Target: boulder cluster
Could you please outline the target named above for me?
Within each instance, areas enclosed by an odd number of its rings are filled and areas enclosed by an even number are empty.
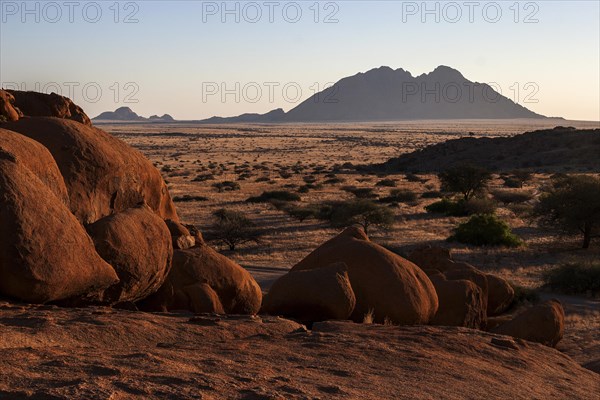
[[[81,108],[65,97],[54,94],[0,90],[0,296],[31,303],[128,305],[150,310],[185,309],[199,311],[254,314],[260,309],[262,293],[250,274],[238,265],[207,246],[199,233],[193,234],[180,222],[165,183],[159,172],[142,154],[105,132],[94,127]]]
[[[348,320],[406,325],[427,324],[484,329],[553,346],[561,339],[564,328],[564,311],[558,301],[551,301],[529,309],[513,318],[501,316],[511,308],[515,293],[510,284],[501,278],[481,271],[469,264],[454,261],[449,250],[428,247],[415,250],[405,258],[371,241],[361,228],[350,227],[315,250],[274,283],[264,299],[257,283],[245,269],[208,246],[196,228],[182,224],[160,173],[142,154],[105,132],[94,127],[81,108],[60,95],[0,90],[0,296],[26,302],[71,305],[101,304],[153,311],[187,310],[199,313],[255,314],[259,312],[293,318],[308,324],[326,320]]]
[[[465,327],[485,330],[554,346],[562,337],[564,329],[564,312],[560,303],[555,300],[533,307],[515,317],[502,315],[510,309],[515,296],[514,289],[507,281],[497,276],[483,272],[469,264],[454,261],[449,249],[426,247],[414,250],[406,259],[370,241],[361,228],[351,227],[318,248],[296,265],[285,275],[275,282],[263,301],[262,312],[294,318],[309,324],[330,319],[350,319],[356,322],[371,322],[401,324],[424,324]]]

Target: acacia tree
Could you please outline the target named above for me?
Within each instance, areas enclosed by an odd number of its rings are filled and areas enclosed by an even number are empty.
[[[345,202],[336,205],[331,214],[331,221],[334,226],[340,226],[360,225],[364,230],[367,235],[370,226],[379,226],[385,228],[391,226],[394,222],[394,213],[388,207],[377,204],[370,200],[361,199]]]
[[[461,164],[447,169],[446,171],[441,172],[438,176],[441,182],[441,187],[442,191],[454,193],[459,193],[463,195],[464,201],[468,201],[475,195],[487,187],[487,185],[491,178],[491,173],[485,168],[469,164]]]
[[[568,232],[579,232],[583,238],[583,249],[589,248],[592,238],[600,237],[600,178],[586,175],[568,175],[554,178],[550,185],[546,188],[534,210],[534,214],[539,218],[542,225],[561,228]]]
[[[235,251],[237,246],[249,242],[253,242],[258,243],[262,234],[256,227],[256,225],[241,212],[232,211],[224,209],[220,209],[212,213],[215,218],[215,222],[211,227],[209,233],[209,240],[222,243],[228,246],[229,250]]]

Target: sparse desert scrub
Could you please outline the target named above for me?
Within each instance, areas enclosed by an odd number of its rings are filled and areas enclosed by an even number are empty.
[[[548,271],[544,275],[544,279],[546,286],[552,290],[566,294],[577,295],[587,295],[596,297],[600,296],[600,261],[580,261],[567,263]]]
[[[418,194],[413,191],[409,189],[391,189],[389,196],[381,198],[380,201],[386,203],[391,203],[395,202],[400,203],[404,203],[415,202],[418,198]]]
[[[486,169],[475,165],[465,164],[461,164],[448,169],[442,172],[438,176],[441,183],[441,191],[449,193],[458,193],[462,195],[465,202],[486,189],[488,184],[492,177],[490,172]]]
[[[257,229],[256,224],[240,212],[223,209],[220,209],[212,213],[215,221],[211,226],[206,237],[207,240],[226,245],[230,251],[235,251],[238,246],[250,242],[258,243],[262,234],[261,230]]]
[[[239,183],[231,181],[224,181],[222,182],[217,182],[213,184],[212,183],[212,187],[218,191],[219,193],[227,191],[236,191],[240,190],[240,186]]]
[[[514,190],[498,189],[491,192],[491,193],[495,199],[502,203],[506,204],[523,203],[532,200],[534,196],[534,192],[523,190]]]
[[[356,198],[361,199],[369,199],[377,197],[377,195],[373,192],[373,188],[358,187],[352,186],[346,186],[342,187],[343,192],[344,191],[353,194]]]
[[[274,201],[286,202],[290,202],[301,201],[301,197],[297,194],[290,191],[282,190],[278,190],[274,191],[264,191],[261,195],[253,197],[248,198],[246,202],[255,203],[262,203]]]
[[[174,196],[173,201],[177,203],[188,202],[201,202],[208,201],[208,198],[203,196],[196,196],[185,194],[187,195],[179,196]]]
[[[383,179],[376,183],[376,186],[383,187],[396,187],[397,185],[397,181],[394,179]]]

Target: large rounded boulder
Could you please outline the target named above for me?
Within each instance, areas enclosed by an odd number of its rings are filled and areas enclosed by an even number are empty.
[[[202,312],[222,310],[222,312],[230,314],[255,314],[259,311],[262,300],[262,291],[250,273],[233,261],[217,252],[203,242],[197,241],[197,246],[189,249],[174,251],[172,267],[167,279],[158,292],[142,301],[138,304],[141,309],[149,311],[187,310],[195,312]]]
[[[118,284],[113,285],[104,292],[103,301],[109,303],[134,302],[142,299],[156,292],[163,284],[170,270],[173,252],[169,230],[163,220],[154,213],[148,206],[144,204],[104,218],[87,227],[88,232],[93,240],[97,251],[103,259],[113,266],[120,280]]]
[[[500,315],[509,309],[515,297],[515,291],[508,281],[502,278],[492,274],[487,274],[488,290],[488,295],[487,314],[490,316]]]
[[[13,96],[13,105],[21,111],[22,115],[30,117],[54,117],[64,119],[69,119],[90,126],[92,125],[90,120],[81,107],[78,106],[68,98],[54,93],[49,94],[37,92],[27,91],[8,90],[7,92]]]
[[[319,269],[335,263],[341,262],[347,265],[350,282],[356,297],[356,306],[350,318],[360,323],[366,314],[372,313],[374,322],[383,322],[387,320],[397,324],[428,324],[435,315],[438,308],[438,298],[434,287],[427,275],[418,267],[411,262],[388,250],[370,241],[362,229],[355,227],[350,227],[334,238],[326,242],[293,267],[291,271]]]
[[[439,307],[437,312],[431,323],[432,325],[455,326],[466,327],[476,329],[480,329],[486,320],[486,312],[483,291],[479,286],[468,280],[447,280],[442,274],[438,274],[431,277],[439,299]]]
[[[125,210],[145,201],[162,219],[178,220],[175,208],[165,184],[158,170],[140,153],[102,130],[66,119],[40,117],[38,118],[23,118],[16,122],[2,124],[3,128],[18,132],[44,145],[53,156],[64,178],[69,194],[71,211],[83,224],[91,224],[106,216]]]
[[[553,299],[530,308],[524,311],[511,320],[500,325],[491,330],[491,332],[523,339],[530,341],[541,343],[548,346],[554,347],[562,339],[564,332],[564,310],[560,301]]]
[[[0,150],[14,155],[18,160],[44,183],[65,205],[69,204],[68,192],[59,169],[54,159],[48,149],[41,144],[27,137],[15,132],[0,128]]]
[[[327,320],[346,320],[352,313],[357,302],[348,276],[347,267],[343,262],[316,269],[291,271],[274,282],[263,302],[262,311],[268,314],[282,316],[299,320],[305,323],[309,323]]]
[[[119,281],[113,268],[96,253],[93,243],[83,227],[51,189],[21,162],[20,158],[9,152],[0,149],[0,295],[32,303],[43,303],[60,300],[82,297],[94,299],[106,288]]]

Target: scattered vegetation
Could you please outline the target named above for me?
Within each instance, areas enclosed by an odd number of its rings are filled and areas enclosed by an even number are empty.
[[[485,197],[479,198],[472,198],[466,201],[463,199],[456,201],[446,198],[444,198],[425,207],[426,211],[430,213],[435,213],[458,217],[479,214],[493,214],[497,207],[495,202]]]
[[[198,202],[207,201],[208,199],[207,197],[201,196],[184,195],[182,196],[175,196],[173,199],[174,202]]]
[[[418,199],[418,195],[414,192],[408,189],[392,189],[389,196],[380,199],[381,202],[388,203],[395,203],[393,202],[402,203],[413,202]]]
[[[502,190],[500,189],[492,191],[493,197],[500,202],[505,204],[522,203],[532,200],[534,196],[532,192],[527,191]]]
[[[378,226],[385,229],[390,227],[394,222],[394,214],[388,207],[382,206],[370,200],[364,199],[359,199],[336,204],[331,211],[329,219],[333,226],[338,227],[344,227],[354,225],[360,225],[368,235],[370,226]],[[321,218],[328,214],[321,213]]]
[[[219,193],[226,191],[235,191],[240,190],[240,186],[239,183],[231,181],[224,181],[222,182],[217,182],[213,184],[212,183],[212,187],[216,189]]]
[[[252,203],[263,203],[275,201],[286,202],[300,201],[301,197],[297,194],[289,191],[281,190],[277,190],[273,191],[264,191],[260,196],[250,197],[245,201]]]
[[[245,243],[252,242],[258,243],[262,234],[256,227],[256,225],[242,213],[224,209],[220,209],[212,213],[216,221],[210,228],[206,239],[226,245],[231,251],[235,251],[238,246]]]
[[[574,175],[566,176],[562,175],[553,178],[551,184],[546,188],[534,210],[534,215],[538,217],[541,225],[559,228],[568,233],[579,233],[583,239],[582,248],[589,248],[592,238],[600,237],[600,178],[586,175]]]
[[[383,179],[376,183],[376,186],[383,187],[396,187],[397,185],[397,181],[393,179]]]
[[[450,193],[461,193],[464,201],[467,201],[477,194],[482,192],[487,186],[491,178],[491,173],[486,169],[478,166],[467,164],[461,164],[448,169],[438,175],[441,182],[441,187],[442,191]]]
[[[541,299],[538,291],[537,290],[510,283],[514,291],[514,297],[510,307],[515,308],[523,304],[537,304]]]
[[[546,272],[544,275],[544,280],[546,284],[550,289],[567,294],[582,294],[596,296],[600,295],[600,261],[589,261],[591,262],[568,263]]]
[[[373,188],[359,188],[352,186],[343,186],[342,190],[353,194],[356,198],[361,199],[368,199],[378,197],[373,192]]]
[[[461,224],[455,229],[455,233],[448,240],[477,246],[496,245],[501,245],[511,247],[515,247],[523,244],[517,236],[513,234],[508,224],[501,220],[497,216],[490,214],[479,214],[471,217],[468,221]]]
[[[532,172],[525,170],[516,170],[511,172],[511,174],[503,177],[504,182],[504,186],[508,188],[519,188],[519,189],[523,188],[524,184],[532,179]]]

